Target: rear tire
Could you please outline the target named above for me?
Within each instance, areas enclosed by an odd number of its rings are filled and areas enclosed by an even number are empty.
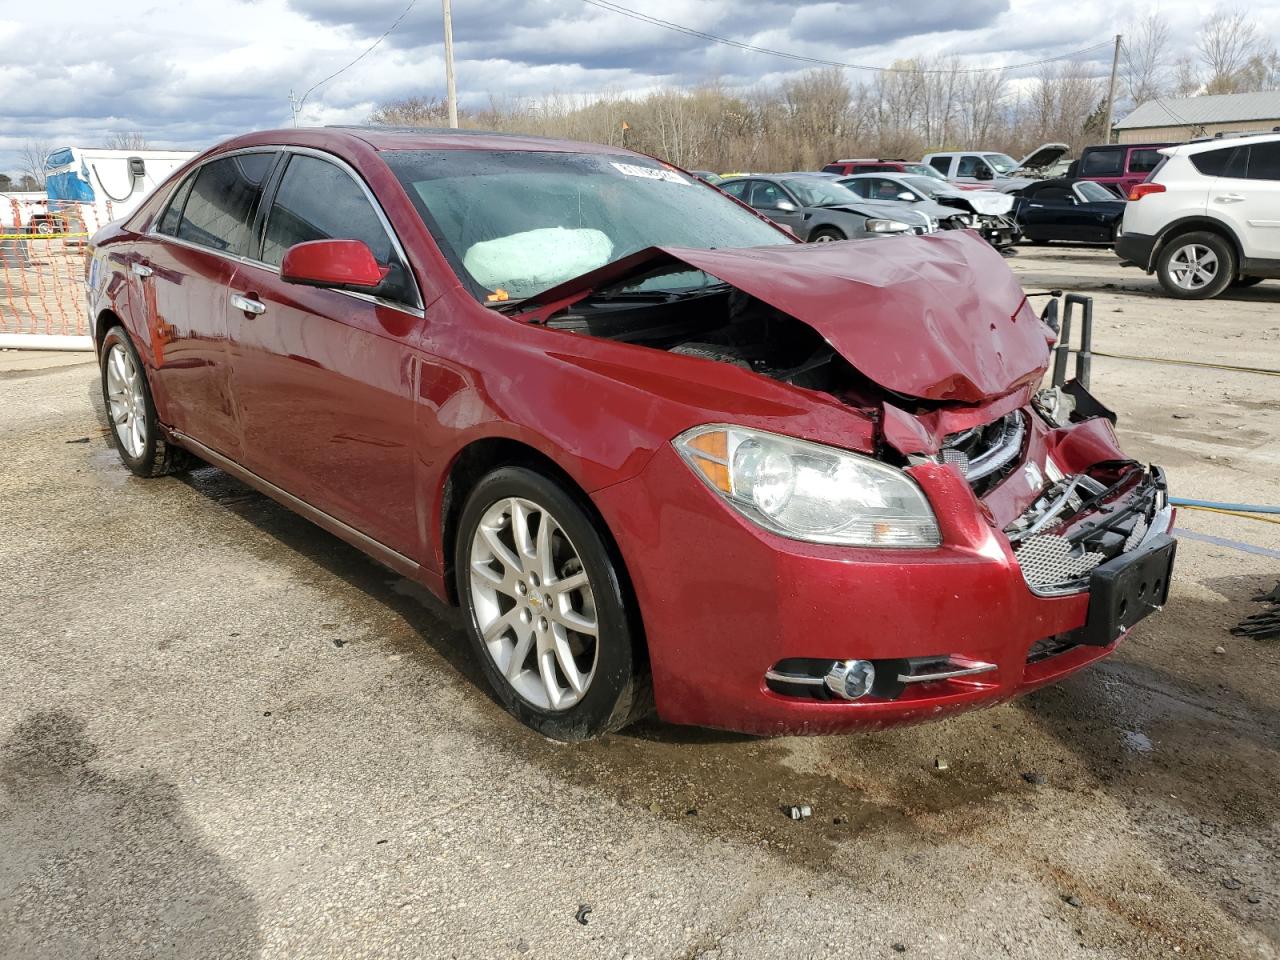
[[[122,461],[129,470],[140,477],[156,477],[179,472],[188,468],[194,460],[189,453],[165,441],[159,427],[144,364],[124,328],[118,325],[109,328],[104,336],[100,353],[100,369],[104,406],[111,425],[111,435]]]
[[[1161,285],[1170,296],[1180,299],[1208,299],[1218,295],[1229,286],[1236,273],[1235,253],[1230,244],[1218,234],[1200,231],[1182,234],[1166,242],[1157,257],[1156,273]]]
[[[814,231],[809,237],[808,243],[822,243],[842,241],[849,239],[842,231],[832,227],[824,227]]]
[[[460,518],[455,549],[456,585],[473,651],[500,702],[515,718],[545,736],[562,741],[583,741],[621,728],[647,711],[650,700],[627,595],[609,549],[590,515],[556,481],[524,467],[503,467],[482,478],[468,496]]]

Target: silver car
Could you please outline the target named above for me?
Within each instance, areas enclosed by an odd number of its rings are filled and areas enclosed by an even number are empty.
[[[811,174],[772,174],[731,178],[719,184],[719,188],[747,204],[776,223],[789,228],[801,239],[810,242],[824,242],[898,234],[923,234],[937,231],[937,221],[900,203],[880,203],[863,199],[830,178]]]
[[[1020,238],[1021,231],[1011,214],[1015,199],[1010,195],[987,190],[965,190],[947,182],[911,174],[887,173],[870,173],[841,178],[838,182],[856,194],[874,202],[892,198],[936,219],[941,229],[959,229],[971,227],[979,231],[992,245],[1002,249],[1012,245]]]

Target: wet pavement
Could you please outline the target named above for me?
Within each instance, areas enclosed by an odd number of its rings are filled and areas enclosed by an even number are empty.
[[[150,482],[127,475],[109,446],[92,364],[0,376],[0,957],[640,957],[1280,957],[1280,643],[1231,637],[1226,628],[1260,607],[1248,598],[1279,580],[1280,525],[1185,511],[1178,526],[1235,546],[1184,538],[1169,608],[1140,625],[1113,659],[1015,703],[929,725],[868,735],[765,740],[648,722],[594,744],[560,746],[521,728],[492,701],[465,649],[457,615],[405,580],[212,468]],[[1094,389],[1120,411],[1122,440],[1136,455],[1168,465],[1178,494],[1280,503],[1280,378],[1098,358]],[[1149,295],[1148,279],[1118,270],[1107,251],[1052,247],[1013,258],[1029,285],[1073,282],[1098,297],[1098,350],[1280,368],[1280,282],[1189,310]],[[782,808],[803,802],[814,815],[792,822]]]

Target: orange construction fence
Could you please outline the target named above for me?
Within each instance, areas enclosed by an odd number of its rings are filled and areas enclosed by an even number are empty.
[[[73,204],[58,204],[57,209],[40,213],[38,218],[22,217],[15,201],[11,225],[0,225],[0,335],[34,335],[42,337],[81,337],[90,335],[86,304],[85,285],[89,212],[80,210]]]

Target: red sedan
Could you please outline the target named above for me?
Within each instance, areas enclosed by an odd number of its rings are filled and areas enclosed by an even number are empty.
[[[122,460],[138,476],[159,476],[205,460],[237,477],[464,609],[475,653],[502,702],[521,720],[552,738],[583,739],[617,728],[651,708],[667,721],[761,733],[837,731],[921,720],[1005,699],[1068,674],[1108,653],[1136,621],[1164,603],[1174,551],[1164,475],[1123,455],[1104,410],[1078,384],[1042,389],[1053,337],[998,254],[969,231],[806,246],[721,192],[662,162],[607,146],[463,132],[411,133],[376,129],[279,130],[238,137],[192,160],[132,215],[93,238],[87,287],[107,406]]]

